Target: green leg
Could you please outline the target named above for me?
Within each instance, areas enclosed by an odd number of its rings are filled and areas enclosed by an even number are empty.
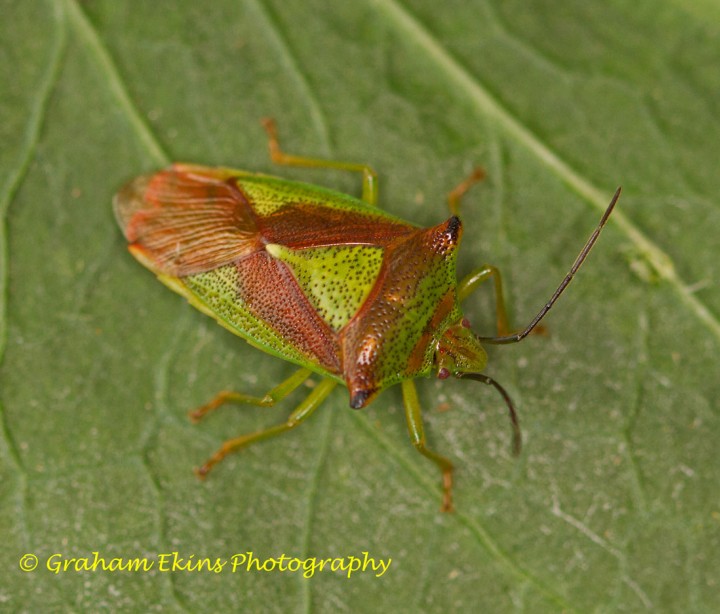
[[[509,322],[505,305],[500,272],[496,267],[489,265],[484,265],[469,273],[458,285],[458,300],[462,302],[483,282],[490,278],[493,279],[495,290],[498,335],[503,336],[509,334]],[[480,167],[476,167],[471,174],[448,194],[448,202],[450,210],[454,215],[459,215],[460,201],[467,191],[476,183],[485,178],[485,171]]]
[[[483,265],[470,273],[460,281],[457,287],[459,301],[461,302],[466,298],[483,282],[490,278],[493,279],[495,292],[496,304],[496,312],[498,336],[504,336],[510,333],[508,317],[504,300],[502,281],[500,273],[496,267],[489,265]]]
[[[453,510],[452,497],[452,481],[453,465],[450,460],[428,449],[426,443],[420,406],[415,385],[412,380],[406,380],[401,383],[407,422],[410,438],[413,445],[420,453],[435,463],[442,470],[443,492],[442,511],[449,512]]]
[[[334,380],[327,378],[321,381],[290,415],[285,422],[266,429],[234,438],[224,442],[214,455],[207,460],[203,465],[195,470],[196,475],[201,478],[205,477],[210,470],[230,453],[236,451],[253,443],[270,438],[290,430],[294,428],[311,416],[326,398],[337,384]],[[304,368],[299,371],[306,371]]]
[[[273,162],[277,164],[318,168],[330,168],[363,173],[362,199],[369,204],[376,205],[378,196],[377,173],[368,165],[312,158],[290,155],[283,152],[279,143],[275,121],[270,118],[265,118],[262,122],[263,126],[268,134],[270,155]]]
[[[193,422],[197,422],[210,412],[227,403],[249,404],[259,406],[268,407],[273,405],[287,396],[311,376],[311,372],[309,369],[301,368],[280,384],[271,390],[262,397],[257,397],[241,393],[229,391],[223,391],[219,393],[210,401],[197,409],[190,412],[189,416]]]

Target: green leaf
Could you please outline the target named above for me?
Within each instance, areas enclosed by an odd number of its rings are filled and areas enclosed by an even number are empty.
[[[222,611],[711,611],[717,608],[720,541],[718,486],[720,305],[718,282],[720,154],[720,14],[710,1],[687,7],[671,0],[589,3],[396,0],[345,2],[259,0],[167,3],[63,0],[4,2],[0,39],[0,210],[3,222],[0,238],[0,532],[0,605],[11,611],[88,611],[107,610]],[[360,177],[338,172],[273,168],[259,119],[274,116],[285,148],[292,153],[371,163],[379,172],[381,207],[428,227],[448,217],[444,195],[480,163],[489,177],[462,201],[465,226],[459,274],[487,261],[503,270],[512,320],[522,326],[544,304],[570,265],[618,183],[624,188],[617,211],[577,279],[546,320],[549,336],[532,336],[516,346],[491,347],[487,373],[507,386],[519,409],[525,440],[523,454],[514,460],[504,404],[493,389],[465,381],[420,381],[429,445],[456,462],[455,514],[440,514],[439,471],[409,445],[399,390],[388,391],[363,412],[350,411],[346,391],[338,389],[303,428],[228,458],[201,484],[190,471],[230,437],[281,422],[302,397],[300,391],[275,408],[227,408],[193,426],[185,414],[225,387],[260,395],[291,373],[293,367],[249,347],[167,290],[131,258],[111,214],[111,197],[124,181],[175,160],[272,172],[360,195]],[[261,561],[283,555],[300,560],[368,556],[393,560],[386,574],[319,571],[311,578],[290,571],[161,571],[159,555],[173,552],[197,560],[250,552]],[[146,557],[155,567],[147,571],[49,571],[48,563],[95,555],[106,559]],[[464,307],[479,334],[494,333],[491,288],[473,294]],[[28,552],[39,557],[36,571],[21,572],[19,562]]]

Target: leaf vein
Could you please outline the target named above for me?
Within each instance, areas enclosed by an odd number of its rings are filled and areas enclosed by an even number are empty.
[[[316,91],[310,86],[308,76],[301,70],[297,55],[284,35],[278,19],[274,12],[261,0],[255,0],[254,3],[258,12],[267,23],[274,35],[274,40],[281,53],[290,72],[296,79],[303,96],[307,99],[309,106],[309,112],[313,123],[321,138],[326,154],[330,154],[330,141],[327,123],[321,109],[321,105],[313,92]]]
[[[110,90],[118,101],[144,146],[159,165],[165,166],[169,163],[170,157],[160,144],[159,140],[152,131],[129,95],[128,90],[109,52],[103,44],[97,32],[83,11],[75,0],[65,0],[65,7],[75,29],[95,56],[106,77]]]
[[[52,95],[59,78],[60,70],[67,45],[67,30],[63,12],[56,5],[55,9],[56,29],[56,36],[50,49],[46,70],[38,84],[37,93],[30,107],[23,141],[19,150],[15,168],[9,170],[5,181],[0,190],[0,364],[2,364],[7,342],[7,319],[9,264],[9,256],[6,217],[11,203],[26,176],[38,144]],[[18,520],[19,531],[26,550],[31,551],[31,535],[27,525],[27,502],[29,494],[27,475],[23,466],[19,450],[7,421],[4,406],[0,404],[0,432],[7,448],[7,454],[15,466],[13,472],[19,483],[16,493],[19,510],[15,516]]]
[[[461,512],[455,511],[452,516],[468,528],[477,541],[499,565],[512,575],[517,577],[530,585],[547,599],[557,605],[564,611],[577,611],[574,607],[559,593],[520,565],[493,540],[486,528],[476,519],[472,518]],[[354,412],[356,423],[373,439],[399,464],[432,496],[436,497],[439,495],[437,485],[431,485],[428,478],[419,468],[419,463],[409,462],[407,458],[397,452],[396,445],[388,441],[386,437],[377,430],[372,428],[367,417]]]
[[[609,199],[606,194],[564,160],[517,118],[472,74],[397,0],[376,0],[376,5],[422,50],[429,56],[456,85],[458,90],[463,92],[488,116],[495,119],[506,132],[529,150],[547,167],[588,202],[600,210],[604,210]],[[636,247],[662,279],[666,281],[677,293],[687,308],[720,340],[720,319],[699,299],[692,292],[689,285],[680,278],[669,255],[650,239],[621,211],[616,210],[611,221]]]

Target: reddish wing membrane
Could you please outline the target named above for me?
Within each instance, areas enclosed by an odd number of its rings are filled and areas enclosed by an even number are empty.
[[[115,198],[114,207],[117,219],[134,252],[138,251],[162,273],[181,277],[211,270],[262,250],[265,243],[276,243],[295,249],[340,245],[360,244],[386,246],[396,239],[414,233],[417,227],[371,212],[351,212],[319,207],[315,204],[291,201],[268,216],[258,216],[235,173],[228,170],[181,164],[176,164],[155,174],[139,177],[124,187]],[[249,182],[258,179],[248,175],[242,179]]]
[[[226,171],[183,165],[174,165],[153,175],[142,176],[125,186],[117,195],[114,202],[115,215],[133,250],[137,250],[162,273],[180,277],[207,271],[232,262],[261,249],[255,217],[250,204]]]

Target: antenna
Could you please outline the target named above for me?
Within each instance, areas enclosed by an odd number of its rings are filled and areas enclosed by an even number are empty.
[[[550,299],[525,329],[518,333],[506,336],[488,337],[477,336],[479,340],[492,344],[508,344],[518,342],[525,338],[539,323],[553,306],[565,289],[569,284],[578,270],[581,266],[594,245],[613,210],[621,192],[621,188],[618,187],[610,203],[606,209],[598,225],[593,232],[576,258],[569,272],[559,285]]]

